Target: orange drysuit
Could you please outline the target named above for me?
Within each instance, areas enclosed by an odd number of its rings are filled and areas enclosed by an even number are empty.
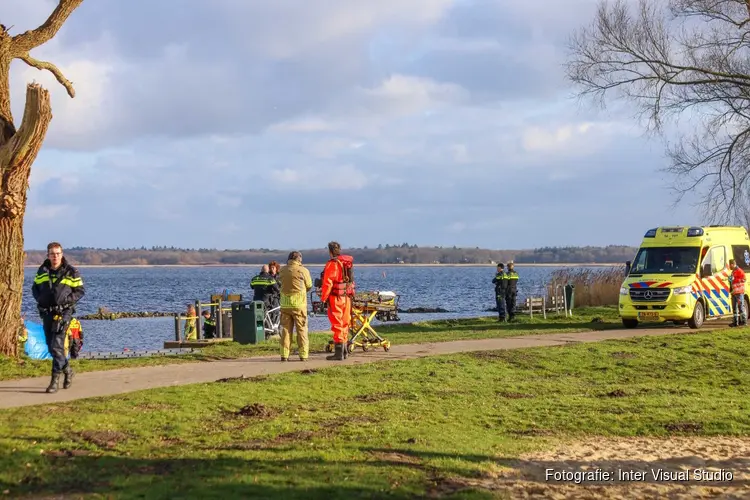
[[[348,340],[348,335],[351,319],[351,298],[339,292],[343,288],[341,284],[343,281],[343,265],[336,257],[327,262],[323,273],[321,291],[321,301],[328,304],[327,312],[333,334],[334,343],[346,344]]]

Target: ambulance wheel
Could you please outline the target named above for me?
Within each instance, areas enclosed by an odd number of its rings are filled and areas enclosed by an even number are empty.
[[[331,344],[327,344],[325,348],[325,350],[328,354],[329,353],[333,352],[333,348]]]
[[[347,352],[350,354],[354,353],[355,346],[353,344],[349,343],[348,345],[347,343]]]
[[[625,328],[632,329],[637,327],[638,325],[638,320],[634,319],[630,319],[622,318],[622,323]]]
[[[369,349],[368,345],[366,344],[368,343],[364,343],[362,346],[362,348],[363,352],[367,352]]]
[[[390,344],[387,344],[383,346],[385,352],[388,352],[390,349]]]
[[[705,319],[704,312],[704,307],[702,302],[697,302],[692,316],[688,321],[688,324],[691,329],[700,329],[703,324]]]

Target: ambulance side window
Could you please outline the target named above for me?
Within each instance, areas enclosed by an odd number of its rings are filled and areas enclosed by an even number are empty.
[[[724,270],[727,264],[727,251],[726,247],[713,247],[711,250],[711,274],[719,273]]]
[[[750,246],[746,245],[733,245],[732,248],[733,257],[735,260],[737,265],[745,271],[750,271]]]
[[[726,267],[726,248],[723,246],[718,246],[710,249],[706,255],[702,263],[701,268],[703,270],[710,266],[710,272],[709,276],[720,272]],[[703,273],[704,277],[705,273]]]

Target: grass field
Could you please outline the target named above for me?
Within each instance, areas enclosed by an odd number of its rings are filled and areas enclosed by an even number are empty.
[[[688,486],[656,482],[614,483],[594,488],[544,482],[545,468],[580,470],[587,468],[706,467],[730,469],[745,482],[717,485],[713,491],[748,493],[750,439],[750,360],[747,355],[749,330],[725,330],[567,346],[475,353],[372,364],[138,392],[122,396],[0,411],[0,490],[9,495],[88,495],[111,498],[466,498],[605,498],[663,498]],[[693,489],[673,498],[701,498],[701,491]]]
[[[612,307],[579,308],[572,319],[552,313],[546,320],[538,316],[531,319],[527,316],[517,316],[517,322],[501,324],[492,317],[424,322],[409,324],[393,324],[378,327],[378,332],[394,344],[441,342],[455,340],[490,338],[534,334],[569,332],[608,329],[620,326],[616,308]],[[103,370],[120,368],[248,357],[260,355],[277,354],[279,350],[278,340],[261,344],[244,346],[231,342],[205,347],[200,353],[180,356],[105,360],[76,360],[72,362],[74,369],[79,372]],[[46,375],[50,374],[51,360],[37,361],[25,358],[18,361],[0,357],[0,380],[5,380]],[[310,353],[322,352],[330,339],[330,333],[310,334]],[[596,317],[601,321],[592,323]]]

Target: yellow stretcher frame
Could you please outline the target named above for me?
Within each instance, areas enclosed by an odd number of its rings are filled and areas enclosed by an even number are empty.
[[[381,337],[374,328],[371,323],[380,311],[392,311],[397,309],[397,299],[390,303],[385,303],[377,301],[358,301],[356,298],[352,300],[349,338],[347,344],[347,353],[353,353],[355,348],[360,347],[365,353],[372,347],[382,347],[386,353],[390,350],[391,345],[390,341]],[[332,339],[326,347],[326,352],[333,352],[335,343]]]

